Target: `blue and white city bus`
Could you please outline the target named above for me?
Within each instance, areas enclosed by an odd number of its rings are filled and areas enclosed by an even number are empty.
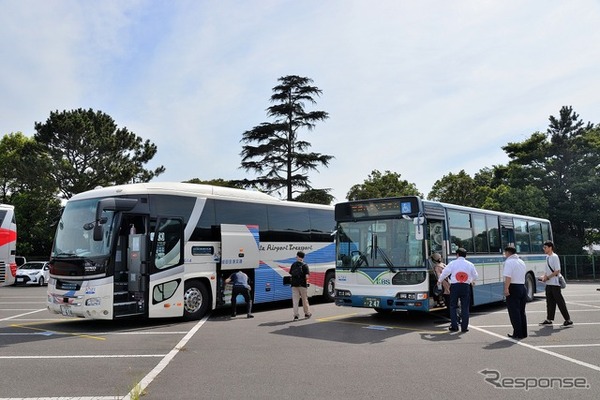
[[[309,296],[323,296],[332,301],[335,278],[334,239],[332,233],[335,224],[332,206],[283,201],[263,193],[215,186],[178,183],[142,183],[95,189],[73,196],[66,204],[58,225],[51,255],[48,288],[48,308],[52,313],[94,319],[111,319],[136,316],[149,318],[180,317],[187,319],[199,319],[212,309],[229,305],[231,288],[223,283],[231,273],[241,269],[250,277],[253,301],[257,303],[291,299],[291,288],[282,282],[298,251],[306,252],[305,260],[311,268]]]
[[[429,260],[431,254],[440,253],[446,263],[454,259],[456,250],[461,247],[468,251],[467,259],[475,264],[479,277],[472,288],[472,305],[503,301],[503,248],[508,245],[513,245],[527,266],[526,283],[528,300],[532,300],[535,293],[544,287],[537,279],[545,270],[544,240],[552,240],[550,222],[545,219],[460,206],[425,200],[412,196],[354,201],[335,204],[336,234],[336,264],[335,303],[340,306],[372,308],[379,312],[388,312],[393,310],[428,311],[438,308],[440,304],[434,290],[437,278]]]

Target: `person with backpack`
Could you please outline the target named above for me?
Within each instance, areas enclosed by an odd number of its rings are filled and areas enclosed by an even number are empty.
[[[310,312],[307,292],[307,288],[309,285],[309,273],[310,273],[308,265],[304,261],[305,253],[301,251],[297,251],[296,260],[291,266],[290,269],[292,293],[293,311],[293,320],[295,321],[299,319],[298,306],[299,301],[302,297],[302,304],[305,316],[308,320],[312,315]]]

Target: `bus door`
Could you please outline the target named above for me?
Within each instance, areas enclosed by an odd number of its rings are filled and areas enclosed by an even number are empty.
[[[260,289],[255,280],[255,276],[254,272],[260,267],[259,238],[259,227],[256,225],[245,225],[221,224],[221,263],[220,267],[222,276],[222,283],[232,273],[238,270],[244,270],[249,277],[252,290],[252,296],[255,297],[255,291]],[[231,285],[224,285],[222,298],[225,304],[230,304],[231,296]],[[243,299],[240,297],[237,304],[243,303]],[[260,288],[261,293],[264,288]]]
[[[113,274],[113,314],[114,318],[140,315],[145,315],[147,308],[147,284],[149,249],[147,230],[147,217],[136,215],[123,215],[119,223],[120,229],[118,235]]]
[[[181,218],[169,217],[162,217],[157,220],[155,227],[151,227],[149,239],[150,250],[149,255],[148,272],[141,270],[141,289],[146,292],[145,286],[147,281],[148,292],[148,314],[149,318],[179,317],[184,315],[184,291],[185,287],[184,276],[184,224]]]

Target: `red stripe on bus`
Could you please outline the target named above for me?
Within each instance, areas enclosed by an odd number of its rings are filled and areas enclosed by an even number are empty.
[[[0,228],[0,246],[2,246],[9,243],[14,242],[17,240],[17,232],[12,230]]]

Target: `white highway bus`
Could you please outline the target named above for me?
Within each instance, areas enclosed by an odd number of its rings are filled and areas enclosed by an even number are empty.
[[[335,274],[333,229],[335,225],[332,206],[283,201],[263,193],[215,186],[180,183],[139,183],[96,189],[75,195],[66,204],[58,225],[51,255],[48,288],[48,308],[52,313],[94,319],[114,319],[122,317],[160,318],[179,317],[189,320],[202,318],[209,310],[230,305],[231,288],[223,283],[231,273],[241,269],[249,275],[254,303],[261,303],[291,299],[291,288],[283,282],[298,251],[306,252],[305,262],[311,267],[309,296],[324,296],[333,302]]]
[[[15,280],[17,266],[15,258],[16,254],[17,228],[14,210],[14,206],[10,205],[0,204],[0,286],[6,286],[14,284]]]
[[[340,306],[373,308],[378,312],[389,312],[395,310],[422,311],[426,312],[441,307],[440,297],[433,294],[437,278],[429,260],[434,251],[441,254],[446,264],[454,258],[457,248],[462,247],[468,251],[467,259],[475,264],[479,277],[472,288],[472,305],[503,301],[503,248],[508,245],[514,245],[520,257],[527,265],[526,283],[528,300],[532,300],[535,292],[544,288],[536,277],[543,274],[545,268],[544,241],[552,239],[550,222],[544,219],[428,201],[412,196],[403,197],[344,202],[335,205],[336,233],[336,264],[335,303]]]

